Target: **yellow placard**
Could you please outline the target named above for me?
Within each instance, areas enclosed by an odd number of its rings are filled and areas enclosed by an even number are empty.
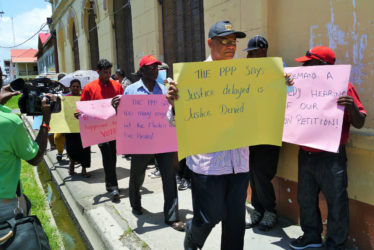
[[[281,58],[258,58],[254,59],[239,59],[192,63],[179,63],[173,64],[174,80],[178,82],[178,91],[179,99],[175,102],[175,106],[178,146],[178,158],[182,159],[187,156],[197,154],[215,152],[260,144],[281,145],[282,137],[287,90],[284,77],[283,64]]]
[[[51,128],[50,133],[78,133],[80,132],[79,125],[79,121],[74,116],[75,111],[76,113],[76,102],[80,101],[80,96],[64,96],[66,97],[62,97],[61,104],[62,105],[61,112],[57,113],[53,113],[51,117],[50,126]]]

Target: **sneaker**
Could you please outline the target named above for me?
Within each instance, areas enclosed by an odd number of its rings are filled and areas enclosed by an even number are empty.
[[[304,236],[302,236],[297,239],[292,241],[289,245],[292,249],[301,250],[299,249],[314,248],[322,247],[322,242],[321,238],[317,240],[311,240]]]
[[[180,186],[179,184],[178,190],[182,191],[188,189],[190,186],[191,185],[189,180],[188,180],[184,178],[182,178],[181,181]]]
[[[277,215],[274,213],[273,212],[265,211],[264,215],[260,222],[259,221],[258,229],[262,231],[268,231],[274,227],[276,225],[277,221]]]
[[[153,172],[149,174],[149,177],[153,179],[158,178],[162,177],[161,176],[161,174],[159,170],[157,168],[156,171]]]
[[[257,225],[261,220],[263,215],[261,213],[254,209],[252,211],[252,209],[248,211],[247,207],[246,210],[246,228],[248,229],[253,227]]]
[[[58,162],[62,161],[62,154],[58,154],[57,153],[56,158]]]

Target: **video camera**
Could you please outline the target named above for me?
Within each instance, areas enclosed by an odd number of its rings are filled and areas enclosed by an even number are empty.
[[[57,92],[60,87],[59,83],[48,78],[38,78],[31,81],[31,83],[26,83],[22,78],[18,78],[10,83],[10,89],[13,91],[18,91],[22,92],[22,96],[18,99],[18,104],[21,113],[25,113],[28,115],[42,115],[42,111],[41,108],[42,104],[42,100],[44,97],[44,93],[49,93],[54,94],[58,97],[56,101],[51,101],[47,95],[47,103],[50,103],[52,113],[57,113],[61,111],[61,99],[57,95]]]

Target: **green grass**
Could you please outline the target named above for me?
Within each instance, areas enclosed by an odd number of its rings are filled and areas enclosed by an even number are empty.
[[[17,95],[19,96],[15,96],[10,99],[5,105],[6,106],[11,109],[18,109],[18,100],[21,95]]]
[[[46,196],[44,192],[38,185],[35,179],[36,178],[33,170],[33,166],[29,165],[26,161],[22,161],[21,174],[21,179],[22,185],[24,192],[31,201],[32,205],[31,214],[37,216],[41,222],[44,230],[49,238],[49,243],[52,249],[62,249],[58,246],[60,245],[59,234],[58,229],[50,223],[51,215],[47,213],[47,205]]]

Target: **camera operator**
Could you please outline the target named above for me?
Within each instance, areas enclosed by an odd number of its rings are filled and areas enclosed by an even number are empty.
[[[20,180],[21,158],[33,166],[39,164],[46,150],[49,126],[51,115],[51,109],[45,96],[42,100],[42,109],[43,121],[35,141],[31,138],[19,116],[10,112],[12,111],[3,105],[14,96],[20,94],[18,91],[12,92],[9,85],[1,87],[0,98],[0,131],[1,135],[0,146],[0,223],[15,216],[15,209],[17,206],[17,198],[16,192],[18,184]],[[20,206],[25,216],[29,212],[26,206],[25,197],[22,195],[20,199]],[[51,101],[55,101],[56,97],[51,94],[45,94]],[[2,80],[0,80],[0,87],[2,84]]]

